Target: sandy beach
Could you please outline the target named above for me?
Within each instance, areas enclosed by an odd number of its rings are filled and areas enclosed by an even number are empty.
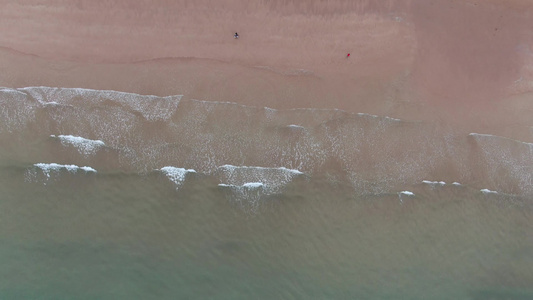
[[[251,105],[278,108],[298,108],[302,107],[331,108],[411,118],[428,119],[437,111],[451,111],[454,119],[463,120],[476,115],[481,110],[498,110],[500,103],[511,95],[529,92],[533,73],[531,69],[533,58],[530,48],[533,38],[530,32],[533,22],[528,16],[532,8],[528,1],[384,1],[377,5],[372,1],[155,1],[113,1],[104,3],[88,1],[56,1],[6,1],[0,14],[0,65],[3,71],[0,75],[0,86],[14,87],[31,86],[51,86],[105,89],[160,95],[182,94],[189,98],[216,101],[230,101]],[[233,32],[239,32],[240,39],[233,39]]]

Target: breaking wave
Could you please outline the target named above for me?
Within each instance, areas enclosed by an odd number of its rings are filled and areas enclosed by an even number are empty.
[[[196,173],[196,171],[192,169],[187,169],[174,167],[170,166],[167,166],[160,169],[160,171],[168,177],[172,182],[176,184],[177,188],[178,188],[182,185],[185,180],[187,174],[192,173]]]
[[[445,182],[458,182],[480,190],[485,188],[509,194],[524,195],[533,194],[533,144],[487,134],[468,134],[435,123],[405,120],[392,117],[348,112],[336,109],[315,109],[307,108],[283,110],[249,106],[228,102],[214,102],[184,99],[180,96],[161,97],[120,92],[70,88],[29,87],[17,89],[0,88],[0,141],[3,145],[0,155],[5,159],[22,162],[56,161],[68,165],[90,165],[99,170],[140,173],[159,170],[178,186],[182,185],[187,173],[197,172],[216,177],[223,188],[231,190],[252,191],[264,196],[279,194],[294,177],[302,175],[326,179],[332,182],[347,182],[357,194],[397,193],[407,186],[423,183],[430,186],[443,186]],[[49,140],[58,140],[63,148],[77,150],[67,153],[50,144]],[[425,178],[438,178],[440,181],[430,181]],[[169,166],[188,166],[183,169]]]
[[[64,173],[79,174],[98,173],[94,168],[86,166],[81,167],[76,165],[67,165],[55,163],[36,163],[30,168],[26,172],[26,181],[32,182],[41,181],[47,181],[50,179],[57,179]]]

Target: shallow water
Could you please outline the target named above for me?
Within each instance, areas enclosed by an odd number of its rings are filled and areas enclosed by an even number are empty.
[[[440,124],[329,110],[300,109],[283,111],[231,104],[143,96],[118,92],[43,88],[0,90],[0,142],[0,240],[0,299],[143,299],[148,298],[283,299],[533,299],[533,214],[531,196],[531,144],[487,133],[475,134]]]

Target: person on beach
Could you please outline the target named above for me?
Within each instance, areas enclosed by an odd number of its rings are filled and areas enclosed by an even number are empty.
[[[237,38],[238,40],[239,36],[237,32],[235,32],[234,37],[236,40]]]

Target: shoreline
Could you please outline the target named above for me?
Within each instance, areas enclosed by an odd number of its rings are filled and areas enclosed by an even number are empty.
[[[139,2],[132,6],[128,1],[115,1],[113,6],[81,2],[76,6],[65,0],[53,0],[46,5],[36,6],[36,0],[27,0],[22,3],[8,5],[0,14],[0,25],[11,29],[0,34],[0,86],[13,87],[40,86],[104,89],[162,96],[181,94],[186,98],[210,101],[226,101],[249,105],[281,109],[304,108],[329,108],[416,120],[443,121],[469,126],[493,128],[529,119],[528,96],[533,90],[533,52],[528,49],[533,43],[533,35],[528,32],[533,23],[527,16],[531,10],[524,1],[502,2],[494,0],[475,5],[467,1],[450,3],[440,0],[429,3],[421,1],[392,1],[375,4],[370,1],[301,1],[244,2],[236,0],[224,3],[206,0],[195,3],[185,0],[176,2],[162,1],[161,5],[147,9]],[[239,31],[239,40],[233,39],[233,31]],[[117,17],[107,18],[115,12]]]

